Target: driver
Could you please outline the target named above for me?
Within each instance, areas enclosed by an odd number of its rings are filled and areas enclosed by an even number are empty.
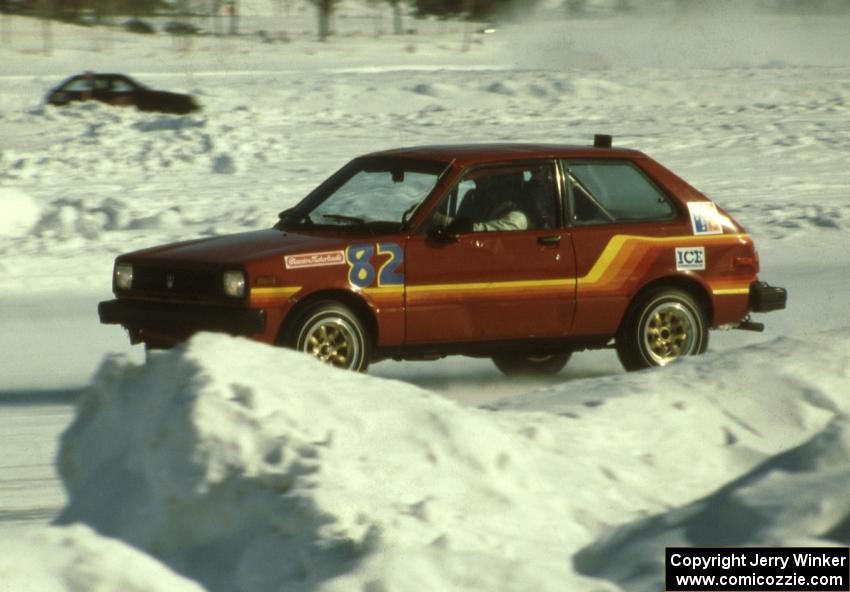
[[[433,216],[439,226],[456,225],[459,232],[507,231],[526,230],[529,226],[528,218],[515,201],[521,197],[521,186],[522,178],[521,173],[506,175],[476,178],[476,188],[467,192],[455,217],[448,216],[438,212]],[[469,220],[473,221],[470,228]]]

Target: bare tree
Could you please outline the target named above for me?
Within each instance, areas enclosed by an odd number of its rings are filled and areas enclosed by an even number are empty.
[[[229,35],[236,35],[238,32],[238,21],[239,17],[237,0],[228,0],[226,3],[227,12],[229,17]]]
[[[7,45],[11,43],[11,18],[9,13],[9,9],[5,0],[0,0],[0,7],[2,7],[0,18],[0,41],[3,45]]]
[[[339,0],[310,0],[317,7],[318,17],[318,39],[323,42],[326,41],[331,32],[330,27],[331,15],[338,1]]]
[[[466,21],[464,25],[464,33],[461,51],[464,52],[468,51],[472,40],[472,30],[471,17],[475,9],[475,0],[463,0],[463,12],[466,18]]]
[[[288,36],[287,32],[291,15],[291,6],[292,0],[272,0],[273,8],[274,21],[277,25],[278,33],[281,39],[288,40]]]
[[[41,28],[42,34],[43,50],[46,55],[51,55],[53,50],[53,43],[52,20],[56,16],[57,8],[56,0],[41,0],[38,4],[38,11],[41,18]]]
[[[586,12],[587,8],[587,0],[566,0],[564,4],[568,12],[573,15],[582,15]]]
[[[385,0],[392,6],[393,14],[393,26],[394,34],[399,35],[403,34],[402,7],[402,0]]]

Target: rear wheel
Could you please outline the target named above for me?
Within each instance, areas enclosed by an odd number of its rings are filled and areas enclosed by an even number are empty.
[[[662,288],[648,293],[635,302],[626,315],[616,341],[618,357],[626,370],[631,371],[656,366],[663,366],[680,357],[701,354],[706,350],[708,343],[708,329],[703,309],[691,294],[676,288]]]
[[[320,301],[306,310],[298,317],[293,326],[292,337],[289,345],[295,349],[311,355],[321,361],[332,366],[361,372],[367,369],[371,353],[371,342],[369,334],[356,314],[347,307],[335,301]]]
[[[567,363],[572,352],[553,354],[531,355],[514,353],[497,355],[492,358],[495,365],[504,375],[513,376],[554,375],[561,371]]]

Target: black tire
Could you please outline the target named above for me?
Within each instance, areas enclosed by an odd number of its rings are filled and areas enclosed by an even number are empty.
[[[323,362],[335,367],[361,372],[366,372],[370,361],[372,346],[371,336],[361,320],[351,309],[336,301],[326,300],[317,302],[300,313],[291,326],[286,345],[295,349],[313,356]]]
[[[572,351],[563,353],[534,355],[512,353],[493,356],[493,362],[500,371],[507,376],[527,376],[554,375],[561,371],[570,359]]]
[[[656,366],[663,366],[679,357],[704,353],[708,345],[708,328],[704,309],[690,293],[675,288],[659,288],[639,297],[628,310],[616,339],[616,348],[620,362],[628,372]]]

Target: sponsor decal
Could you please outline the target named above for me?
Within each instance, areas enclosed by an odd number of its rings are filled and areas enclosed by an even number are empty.
[[[285,268],[288,269],[342,265],[346,263],[344,251],[332,251],[290,255],[284,256]]]
[[[688,207],[694,235],[704,235],[723,234],[722,218],[713,202],[688,202]]]
[[[680,247],[675,249],[676,265],[676,270],[705,270],[705,263],[706,263],[704,247]]]

